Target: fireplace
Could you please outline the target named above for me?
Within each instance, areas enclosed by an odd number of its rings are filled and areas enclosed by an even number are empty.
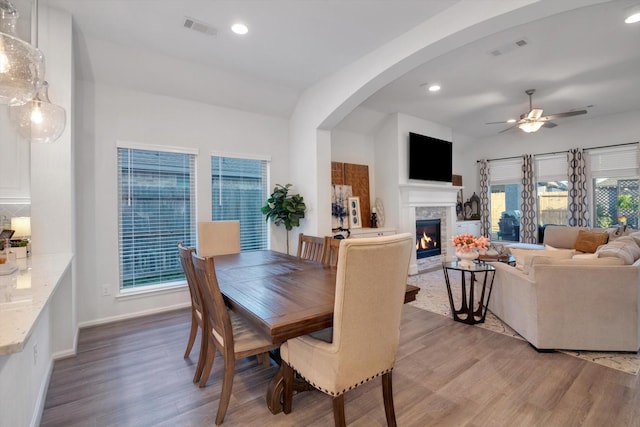
[[[416,258],[419,259],[440,255],[442,253],[441,248],[441,219],[418,219],[416,222]]]

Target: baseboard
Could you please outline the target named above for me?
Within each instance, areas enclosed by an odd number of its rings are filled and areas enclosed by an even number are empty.
[[[191,303],[187,301],[186,303],[182,303],[164,307],[151,309],[132,313],[98,319],[79,323],[78,328],[82,328],[101,325],[115,322],[125,320],[161,313],[167,312],[190,307]]]
[[[38,392],[38,397],[36,403],[35,408],[32,419],[30,425],[32,427],[36,427],[40,425],[48,388],[50,381],[53,369],[53,358],[49,360],[48,364],[46,377],[42,384],[40,389]]]

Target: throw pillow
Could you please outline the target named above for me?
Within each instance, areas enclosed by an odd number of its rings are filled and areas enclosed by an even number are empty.
[[[605,232],[592,232],[594,231],[579,230],[577,238],[574,245],[574,249],[581,252],[588,253],[595,253],[598,247],[607,243],[609,235]]]
[[[609,243],[600,247],[597,252],[600,258],[609,257],[615,257],[623,259],[625,264],[630,265],[634,263],[640,256],[640,249],[631,236],[623,236]]]
[[[564,259],[570,259],[574,255],[575,251],[570,249],[537,250],[510,248],[512,254],[516,260],[516,268],[520,270],[525,274],[529,274],[530,271],[535,259],[541,258]]]

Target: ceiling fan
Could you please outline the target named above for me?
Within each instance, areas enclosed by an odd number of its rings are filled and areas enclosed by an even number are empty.
[[[572,111],[542,116],[543,111],[544,110],[532,107],[532,96],[535,92],[535,89],[529,89],[524,92],[529,96],[529,112],[521,115],[519,120],[517,121],[510,127],[499,132],[502,133],[512,129],[518,127],[525,132],[530,133],[535,132],[542,127],[552,128],[558,125],[550,121],[552,120],[585,114],[587,114],[587,110],[582,110]],[[490,122],[485,124],[498,124],[513,123],[513,121],[502,121],[498,122]]]

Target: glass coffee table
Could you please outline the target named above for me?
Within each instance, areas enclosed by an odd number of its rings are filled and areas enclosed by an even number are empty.
[[[485,322],[486,314],[495,275],[495,269],[491,264],[483,262],[474,263],[471,267],[465,267],[459,266],[457,261],[443,263],[443,268],[453,320],[471,325]],[[459,308],[455,308],[449,274],[456,274],[455,271],[459,271],[461,275],[461,302]],[[478,282],[476,275],[480,276],[481,282]],[[479,290],[480,294],[476,295]]]

